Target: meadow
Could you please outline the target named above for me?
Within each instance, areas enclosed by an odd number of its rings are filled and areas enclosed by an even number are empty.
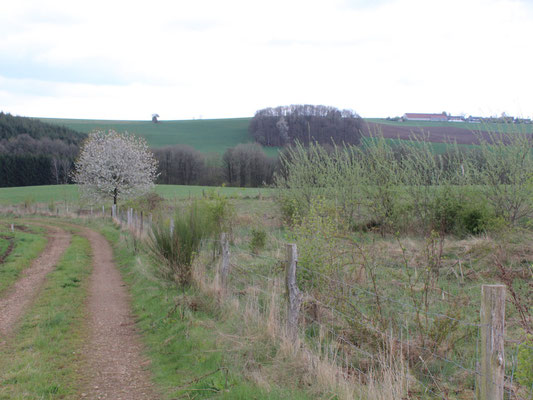
[[[239,144],[253,142],[253,138],[248,133],[249,118],[189,120],[162,121],[156,124],[150,121],[91,120],[69,119],[41,118],[42,121],[67,127],[81,132],[88,133],[94,130],[107,130],[111,129],[121,132],[125,131],[145,138],[150,146],[154,148],[178,144],[188,145],[204,153],[217,153],[222,154],[229,148]],[[265,148],[265,152],[269,155],[277,155],[278,148]]]
[[[14,205],[21,204],[32,205],[35,203],[41,203],[47,205],[52,203],[71,204],[77,204],[79,201],[79,193],[76,185],[47,185],[45,186],[32,186],[20,187],[0,188],[0,205]],[[260,194],[263,196],[269,196],[273,190],[266,188],[252,188],[222,187],[218,188],[198,186],[172,185],[156,185],[155,189],[155,193],[168,200],[177,199],[183,199],[191,197],[201,197],[205,194],[214,190],[223,195],[233,197],[256,197]]]

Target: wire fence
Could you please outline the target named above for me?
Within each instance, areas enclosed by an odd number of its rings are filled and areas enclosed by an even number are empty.
[[[313,277],[321,280],[337,290],[337,294],[331,295],[313,287],[305,291],[303,305],[302,322],[302,334],[308,343],[313,341],[313,329],[326,333],[331,343],[337,343],[335,359],[340,360],[343,368],[347,368],[368,379],[370,365],[375,367],[380,358],[380,352],[385,350],[382,346],[388,342],[393,346],[399,347],[401,355],[407,358],[411,369],[415,374],[415,378],[410,377],[411,383],[419,388],[425,393],[435,398],[449,399],[464,396],[461,392],[469,392],[472,398],[480,399],[480,382],[483,377],[480,366],[480,331],[484,326],[479,320],[480,309],[479,304],[476,308],[476,316],[467,320],[411,302],[372,290],[364,286],[337,279],[333,276],[298,265],[298,271],[313,282]],[[257,269],[265,266],[265,262],[271,265],[287,264],[287,259],[254,253],[234,245],[232,249],[232,259],[243,258],[262,261],[255,268],[252,261],[241,264],[231,260],[232,273],[238,274],[240,278],[230,283],[240,285],[229,289],[240,290],[247,285],[267,285],[276,280],[280,280],[285,271],[281,269]],[[528,343],[512,343],[508,338],[504,338],[510,346],[506,348],[506,368],[503,377],[503,391],[505,399],[527,399],[531,397],[531,388],[525,388],[516,381],[517,357],[519,347],[531,348]],[[454,348],[445,348],[446,340],[437,347],[432,340],[422,340],[424,332],[419,332],[413,321],[416,315],[431,322],[428,328],[436,328],[445,321],[449,324],[453,324],[457,330],[462,329],[465,336],[462,340],[465,345]],[[382,304],[388,303],[397,320],[404,322],[394,327],[380,325],[374,316],[365,316],[353,311],[364,304],[375,306],[378,299]],[[376,343],[366,343],[353,335],[357,329],[372,333],[378,339]],[[327,318],[322,319],[307,310],[312,305],[329,314]],[[342,298],[355,300],[355,307],[349,308],[343,306]],[[257,288],[258,292],[270,296],[268,289]],[[434,297],[433,302],[443,301]],[[364,369],[359,366],[363,360]],[[447,300],[446,307],[450,307]]]
[[[368,380],[370,371],[377,367],[387,346],[393,346],[387,350],[399,352],[407,361],[415,376],[406,375],[413,386],[435,398],[447,399],[461,397],[460,391],[467,391],[473,398],[481,399],[480,386],[482,375],[480,367],[480,331],[484,327],[479,318],[480,308],[476,307],[473,319],[466,320],[440,310],[460,303],[461,298],[448,292],[446,301],[433,296],[431,305],[424,304],[415,297],[409,299],[393,297],[382,291],[309,268],[304,265],[297,265],[297,276],[305,275],[310,284],[306,287],[302,287],[303,293],[300,334],[304,342],[317,349],[321,346],[315,339],[316,330],[323,333],[323,338],[336,353],[328,355],[337,361],[348,375],[356,374]],[[287,258],[281,257],[282,249],[277,249],[276,256],[257,253],[238,246],[231,246],[229,290],[239,293],[247,288],[266,299],[272,297],[272,288],[282,286]],[[64,217],[99,218],[111,220],[134,235],[141,237],[149,236],[152,226],[152,215],[130,209],[98,207],[74,210],[65,204],[61,207],[27,207],[5,208],[1,211],[18,215],[43,215]],[[503,337],[507,344],[503,382],[504,399],[533,399],[533,386],[528,388],[517,382],[516,375],[520,349],[533,350],[531,343]],[[447,348],[446,336],[439,343],[432,335],[438,334],[438,327],[452,329],[458,337],[455,344]],[[268,301],[258,302],[262,312],[268,312]],[[378,317],[387,304],[386,319]],[[218,246],[221,241],[213,239],[210,244]],[[167,229],[173,230],[171,218]],[[247,262],[238,262],[243,256]]]

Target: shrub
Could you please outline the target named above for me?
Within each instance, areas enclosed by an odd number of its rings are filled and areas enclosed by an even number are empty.
[[[176,282],[181,286],[186,286],[190,284],[192,274],[192,264],[199,251],[203,239],[212,232],[212,225],[209,220],[208,215],[197,203],[193,203],[190,207],[188,211],[175,215],[173,220],[174,224],[172,233],[169,224],[162,221],[153,224],[151,235],[148,244],[149,251],[159,268],[159,272],[163,278]]]
[[[253,228],[251,232],[251,236],[250,245],[251,251],[256,254],[265,247],[266,243],[266,231],[260,228],[257,229]]]

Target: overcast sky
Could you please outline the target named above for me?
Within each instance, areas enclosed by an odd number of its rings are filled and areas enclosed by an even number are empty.
[[[320,104],[352,109],[364,117],[382,117],[400,115],[406,112],[443,112],[488,115],[506,113],[533,117],[533,1],[497,0],[267,0],[114,1],[2,0],[0,16],[0,110],[18,115],[44,117],[117,119],[149,119],[152,113],[159,113],[162,119],[251,117],[258,108],[290,104]]]

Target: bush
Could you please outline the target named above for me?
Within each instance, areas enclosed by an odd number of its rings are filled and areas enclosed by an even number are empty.
[[[159,272],[163,278],[177,283],[181,286],[186,286],[190,284],[192,274],[192,264],[199,251],[203,239],[207,237],[213,230],[208,213],[200,207],[197,203],[193,203],[190,207],[188,211],[175,215],[173,220],[174,224],[172,233],[168,223],[161,221],[154,224],[148,245],[149,251],[159,268]]]
[[[251,232],[251,236],[250,245],[251,251],[256,254],[265,247],[266,243],[266,231],[260,228],[257,229],[253,228]]]

